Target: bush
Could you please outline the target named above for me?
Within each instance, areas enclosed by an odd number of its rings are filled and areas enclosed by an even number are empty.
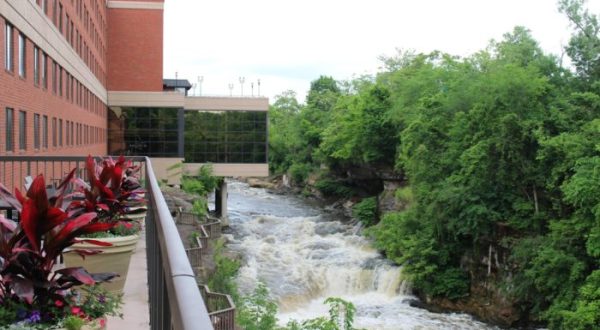
[[[292,165],[291,165],[289,169],[289,173],[291,178],[293,182],[297,184],[301,184],[305,182],[309,175],[311,171],[311,169],[310,165],[302,163],[296,163]]]
[[[315,183],[315,187],[322,193],[326,196],[351,197],[353,193],[353,190],[342,183],[332,179],[327,178],[319,180]]]
[[[413,200],[413,194],[412,190],[410,186],[405,186],[407,187],[398,188],[395,192],[395,197],[397,201],[407,204],[410,204]]]
[[[224,245],[223,241],[218,241],[215,246],[213,258],[215,263],[215,272],[208,278],[208,285],[211,291],[229,294],[235,302],[239,302],[239,295],[237,285],[234,281],[240,267],[240,262],[236,260],[229,258],[223,254]]]
[[[238,313],[237,322],[239,326],[246,330],[264,330],[275,329],[277,325],[277,318],[276,316],[278,307],[274,300],[270,298],[268,290],[264,283],[259,282],[253,293],[247,296],[241,297],[241,304],[238,305]]]
[[[378,216],[378,212],[377,197],[370,197],[364,199],[360,202],[354,205],[352,210],[353,216],[359,220],[365,225],[371,225],[376,222]]]

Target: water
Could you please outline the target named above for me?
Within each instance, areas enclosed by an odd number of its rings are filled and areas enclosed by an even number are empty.
[[[409,306],[408,301],[415,299],[407,282],[402,280],[402,269],[383,259],[369,244],[366,240],[355,233],[356,229],[339,221],[340,217],[334,213],[296,197],[270,194],[263,189],[249,188],[245,183],[229,182],[229,216],[233,233],[231,248],[240,252],[243,257],[243,263],[237,280],[242,293],[250,293],[259,281],[264,282],[278,302],[279,308],[278,317],[282,325],[292,319],[301,320],[327,315],[328,306],[322,304],[327,297],[339,297],[352,302],[356,306],[355,327],[377,330],[406,329],[495,329],[464,314],[437,314]]]

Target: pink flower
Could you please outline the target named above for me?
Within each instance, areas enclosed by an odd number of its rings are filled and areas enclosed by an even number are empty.
[[[106,319],[102,318],[101,318],[99,322],[100,324],[100,328],[103,329],[106,327]]]
[[[71,313],[75,315],[79,315],[81,312],[81,308],[79,307],[72,307],[71,309]]]
[[[131,229],[133,226],[134,225],[128,222],[126,222],[122,225],[124,225],[126,229]]]
[[[59,308],[64,306],[64,302],[60,300],[56,300],[55,302],[55,306],[59,307]]]

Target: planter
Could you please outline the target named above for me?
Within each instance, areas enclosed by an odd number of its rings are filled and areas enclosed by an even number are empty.
[[[85,257],[84,259],[76,253],[72,252],[63,254],[66,267],[83,267],[90,273],[114,272],[120,275],[110,282],[100,284],[107,290],[118,293],[122,292],[127,275],[130,259],[138,241],[140,235],[130,235],[126,236],[101,238],[93,238],[97,240],[108,242],[114,245],[107,247],[99,246],[86,243],[78,243],[73,245],[71,249],[101,250],[102,253]]]

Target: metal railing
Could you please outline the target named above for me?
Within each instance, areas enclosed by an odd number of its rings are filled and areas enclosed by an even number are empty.
[[[205,285],[199,284],[198,286],[201,292],[203,298],[207,305],[209,315],[215,330],[230,330],[235,328],[235,305],[229,295],[211,292],[209,288]]]
[[[151,329],[168,330],[213,329],[214,321],[209,315],[196,281],[194,273],[186,254],[184,246],[160,189],[149,158],[145,157],[126,157],[136,163],[143,165],[141,175],[144,180],[148,200],[146,222],[146,244],[147,248],[150,324]],[[43,174],[48,184],[55,185],[73,168],[77,168],[79,176],[86,180],[85,157],[49,156],[38,157],[16,156],[0,156],[0,181],[12,191],[17,187],[22,189],[25,177]],[[234,329],[233,323],[227,323],[231,327],[215,329]]]
[[[179,224],[199,226],[200,230],[201,230],[200,235],[201,239],[204,239],[200,246],[207,247],[208,238],[213,239],[217,239],[221,237],[221,222],[218,218],[210,217],[210,216],[204,219],[196,214],[191,212],[185,211],[180,211],[177,217],[177,223]],[[209,236],[205,238],[206,233]]]
[[[198,236],[195,239],[196,245],[186,249],[186,253],[190,262],[190,263],[193,268],[200,267],[202,266],[202,258],[203,250],[206,250],[206,248],[203,248],[200,240]]]

